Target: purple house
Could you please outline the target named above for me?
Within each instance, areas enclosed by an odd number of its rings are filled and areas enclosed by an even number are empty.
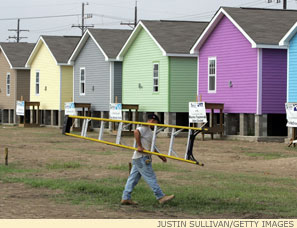
[[[225,103],[225,134],[230,135],[257,136],[287,136],[285,108],[286,96],[287,62],[287,51],[285,47],[281,47],[277,44],[297,20],[297,11],[287,10],[264,9],[248,8],[234,8],[224,7],[219,9],[207,27],[192,48],[191,53],[199,54],[198,63],[198,86],[197,90],[198,96],[202,95],[202,100],[206,102],[217,103]]]

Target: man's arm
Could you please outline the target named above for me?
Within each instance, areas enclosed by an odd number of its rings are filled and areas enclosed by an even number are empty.
[[[158,156],[160,155],[157,156],[164,162],[167,162],[167,158],[162,156]],[[157,151],[156,150],[156,152],[157,152]]]
[[[141,141],[141,137],[140,139],[141,135],[138,129],[137,128],[134,132],[134,136],[137,144],[137,149],[139,152],[143,152],[144,148],[142,146]]]

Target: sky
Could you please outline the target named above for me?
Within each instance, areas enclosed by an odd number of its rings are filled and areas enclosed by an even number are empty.
[[[15,36],[16,33],[7,29],[16,29],[17,25],[17,18],[23,18],[20,21],[20,29],[31,31],[27,32],[21,32],[20,36],[29,37],[20,41],[25,42],[30,42],[35,43],[38,39],[40,35],[80,35],[82,30],[71,26],[81,24],[81,16],[82,0],[0,0],[1,4],[0,11],[0,42],[13,42],[15,39],[8,39],[9,36]],[[209,21],[220,6],[245,7],[272,8],[282,8],[283,4],[277,4],[275,0],[271,3],[267,3],[267,0],[137,0],[138,10],[138,19],[163,20],[180,20],[203,21]],[[86,20],[85,24],[93,25],[97,28],[129,29],[129,27],[124,25],[120,25],[121,22],[133,22],[134,18],[134,12],[135,0],[88,0],[85,9],[85,14],[93,14],[92,18]],[[50,18],[28,19],[24,19],[30,17],[56,16],[57,15],[75,15],[73,16]],[[288,0],[288,9],[297,9],[297,0]]]

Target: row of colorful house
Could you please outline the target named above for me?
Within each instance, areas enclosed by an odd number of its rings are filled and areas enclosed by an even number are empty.
[[[141,113],[152,112],[159,113],[165,123],[172,124],[186,124],[188,117],[188,103],[201,96],[203,101],[211,103],[224,103],[225,133],[229,135],[280,136],[287,136],[285,102],[297,102],[297,11],[290,10],[221,7],[210,22],[162,21],[141,20],[134,30],[88,29],[82,37],[52,36],[41,36],[36,44],[20,43],[0,43],[0,106],[3,122],[16,123],[15,103],[22,96],[27,100],[40,102],[41,116],[43,124],[62,126],[65,102],[90,103],[92,107],[92,115],[108,117],[109,103],[117,102],[125,104],[137,104]]]

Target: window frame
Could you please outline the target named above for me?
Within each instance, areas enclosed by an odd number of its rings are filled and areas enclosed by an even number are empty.
[[[10,72],[7,72],[6,77],[6,96],[10,96],[11,92],[11,76]],[[8,79],[9,76],[9,84],[7,83]],[[9,94],[8,92],[9,90]]]
[[[35,95],[38,96],[40,95],[40,71],[38,70],[36,71],[35,72]],[[38,74],[38,84],[37,81],[37,72]],[[37,91],[37,84],[38,86],[38,94]]]
[[[79,76],[79,95],[81,96],[85,96],[86,94],[86,68],[84,67],[80,67]],[[81,73],[83,69],[84,73],[84,79],[82,82],[81,77]],[[81,87],[83,82],[84,84],[84,91],[82,94]]]
[[[208,93],[216,93],[217,91],[217,57],[208,57],[208,69],[207,67],[208,75]],[[210,74],[210,62],[214,60],[215,62],[215,67],[214,65],[215,69],[214,67],[215,72],[214,74]],[[214,81],[214,90],[210,90],[210,77],[214,77],[215,78]]]
[[[153,62],[153,92],[152,90],[153,94],[158,94],[160,91],[160,66],[159,62]],[[158,75],[159,76],[155,77],[155,65],[159,66],[158,67]],[[155,79],[157,79],[157,85],[155,85]],[[156,88],[159,90],[155,91],[155,89]]]

